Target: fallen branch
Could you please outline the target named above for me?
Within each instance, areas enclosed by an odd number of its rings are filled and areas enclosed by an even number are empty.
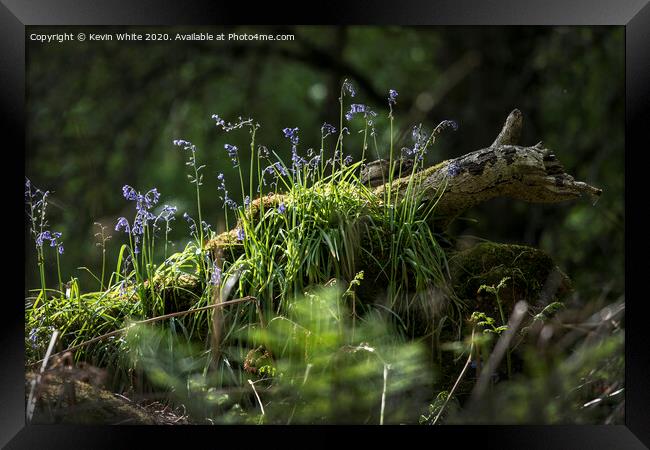
[[[411,186],[415,186],[423,201],[430,200],[440,195],[435,214],[441,225],[445,227],[456,217],[467,209],[496,197],[507,197],[533,203],[557,203],[576,199],[586,194],[595,200],[602,194],[602,190],[580,181],[576,181],[571,175],[567,174],[554,153],[540,144],[530,147],[515,145],[521,132],[522,120],[521,112],[515,109],[508,117],[501,132],[490,147],[472,152],[458,158],[447,160],[415,174]],[[390,188],[393,196],[402,196],[409,186],[409,176],[393,181],[392,185],[385,184],[376,188],[374,193],[381,197],[386,190]]]

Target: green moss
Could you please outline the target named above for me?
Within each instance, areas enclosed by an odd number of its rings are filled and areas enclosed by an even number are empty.
[[[188,310],[199,301],[203,292],[203,287],[196,276],[179,272],[175,272],[171,274],[162,276],[158,275],[154,277],[154,290],[163,300],[165,307],[164,314]],[[149,293],[149,291],[144,292]]]
[[[500,317],[494,295],[486,292],[477,293],[480,285],[497,286],[505,277],[511,277],[498,293],[507,316],[517,301],[524,300],[531,305],[545,304],[554,300],[561,300],[571,289],[570,280],[554,263],[550,256],[538,249],[526,246],[485,242],[473,247],[450,255],[449,263],[453,286],[457,295],[468,303],[469,309],[484,312],[491,317]]]

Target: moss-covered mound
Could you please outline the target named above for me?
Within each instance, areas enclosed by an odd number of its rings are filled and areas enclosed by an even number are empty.
[[[485,242],[476,245],[472,248],[454,253],[449,258],[449,266],[453,285],[456,295],[467,302],[468,308],[472,311],[481,311],[492,317],[500,317],[494,294],[478,289],[483,285],[498,287],[504,278],[508,278],[497,293],[507,316],[517,301],[524,300],[532,306],[542,306],[565,297],[571,291],[571,281],[555,264],[549,255],[538,249],[526,246]]]

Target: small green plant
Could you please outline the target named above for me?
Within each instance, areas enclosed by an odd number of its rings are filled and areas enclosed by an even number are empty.
[[[507,329],[507,324],[506,317],[504,313],[501,299],[499,295],[500,290],[503,289],[511,278],[509,277],[503,277],[497,286],[493,286],[481,285],[476,293],[487,292],[493,294],[496,300],[501,320],[501,325],[498,327],[493,327],[494,319],[488,317],[484,315],[483,320],[489,326],[491,325],[486,322],[492,322],[491,330],[498,335],[503,331]],[[512,370],[511,351],[509,348],[506,353],[507,367],[507,371],[509,379],[512,375]]]

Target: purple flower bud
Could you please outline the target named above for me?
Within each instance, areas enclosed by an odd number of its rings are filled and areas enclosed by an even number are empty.
[[[396,90],[392,89],[390,89],[389,92],[388,101],[390,105],[392,105],[396,104],[396,97],[398,96],[398,92]]]

